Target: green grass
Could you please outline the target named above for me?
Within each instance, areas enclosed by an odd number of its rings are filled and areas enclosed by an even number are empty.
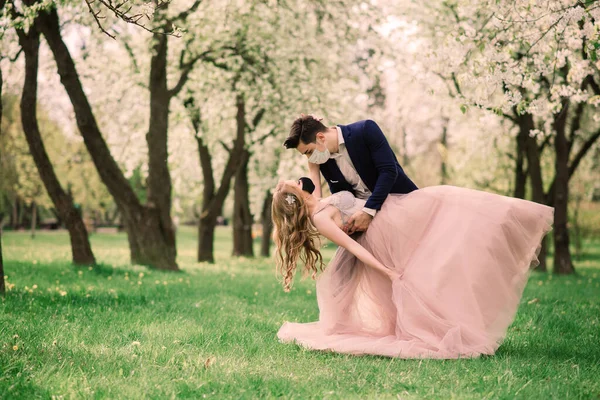
[[[92,244],[101,267],[78,269],[69,264],[68,238],[65,233],[40,233],[34,241],[25,233],[5,233],[3,244],[8,282],[15,285],[0,304],[0,398],[258,398],[414,398],[531,399],[600,398],[600,242],[587,241],[576,276],[564,277],[533,273],[515,321],[496,356],[461,360],[405,360],[366,356],[362,357],[307,351],[296,346],[279,344],[275,334],[284,320],[313,322],[318,316],[314,285],[310,279],[297,282],[291,294],[284,293],[276,279],[272,259],[231,259],[229,229],[218,229],[216,265],[194,263],[196,240],[193,231],[184,229],[178,236],[181,273],[165,273],[127,264],[128,253],[125,235],[93,235]],[[328,247],[324,253],[328,259],[334,250]]]

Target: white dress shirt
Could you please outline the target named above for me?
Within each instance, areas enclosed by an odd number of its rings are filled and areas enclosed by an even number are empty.
[[[334,159],[342,174],[348,183],[352,185],[356,197],[361,199],[366,200],[371,196],[371,192],[361,179],[353,164],[345,145],[345,143],[340,126],[336,126],[338,134],[338,152],[330,154],[330,158]],[[377,211],[374,209],[364,207],[362,211],[374,217]]]

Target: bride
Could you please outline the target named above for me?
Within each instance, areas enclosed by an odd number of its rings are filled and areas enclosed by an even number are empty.
[[[298,260],[303,262],[305,271],[314,277],[324,268],[318,245],[320,234],[339,246],[330,263],[317,279],[318,321],[310,323],[285,323],[277,334],[282,342],[295,342],[307,348],[354,354],[369,354],[405,358],[447,358],[470,357],[495,353],[515,315],[532,264],[536,263],[541,240],[551,227],[553,208],[527,201],[474,190],[449,186],[428,187],[405,194],[390,194],[364,234],[351,238],[341,228],[347,219],[364,206],[364,200],[357,199],[349,192],[341,192],[320,200],[311,194],[308,177],[296,181],[281,181],[275,190],[272,207],[277,264],[286,291],[290,290]]]

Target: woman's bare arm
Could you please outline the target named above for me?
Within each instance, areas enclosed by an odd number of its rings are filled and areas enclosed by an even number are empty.
[[[396,272],[386,267],[374,257],[371,253],[341,230],[331,217],[326,213],[320,213],[315,216],[314,222],[315,226],[319,232],[321,234],[333,242],[349,251],[371,268],[378,270],[393,279],[398,275]]]

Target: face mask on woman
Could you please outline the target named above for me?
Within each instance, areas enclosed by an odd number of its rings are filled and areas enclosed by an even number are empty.
[[[310,178],[306,177],[302,177],[298,179],[301,182],[302,186],[302,190],[311,194],[315,191],[315,186],[313,182]]]

